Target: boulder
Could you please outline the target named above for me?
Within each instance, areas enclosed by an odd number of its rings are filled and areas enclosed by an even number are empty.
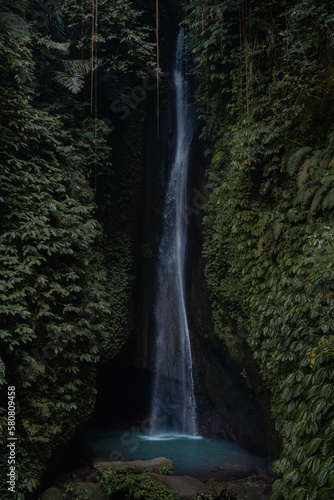
[[[63,496],[61,490],[57,488],[53,487],[51,487],[44,491],[41,497],[41,500],[62,500],[63,498]]]
[[[247,478],[239,480],[233,481],[227,481],[218,484],[223,487],[223,491],[224,497],[228,500],[268,500],[271,492],[272,484],[274,479],[266,475],[254,475]]]
[[[213,478],[209,480],[208,480],[206,484],[207,484],[211,491],[213,498],[223,498],[222,494],[225,490],[226,489],[224,485],[222,483],[218,482]]]
[[[173,462],[169,459],[164,457],[159,457],[149,460],[122,461],[113,461],[95,462],[94,466],[115,467],[123,467],[125,466],[132,467],[134,471],[139,473],[144,472],[154,472],[163,475],[169,475],[173,474],[174,470],[174,466]]]
[[[197,495],[201,494],[205,494],[209,495],[212,493],[209,487],[204,484],[203,482],[193,477],[187,476],[167,476],[155,473],[149,473],[149,475],[167,487],[180,497],[181,500],[189,500]]]

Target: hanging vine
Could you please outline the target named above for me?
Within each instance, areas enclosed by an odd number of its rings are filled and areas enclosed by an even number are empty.
[[[92,0],[92,13],[91,36],[91,115],[94,122],[94,182],[95,194],[97,189],[97,130],[98,108],[98,95],[97,91],[98,81],[97,69],[98,63],[98,46],[97,42],[98,30],[98,0]]]
[[[160,62],[160,58],[159,37],[159,0],[156,0],[156,68],[157,90],[157,136],[159,139],[160,133],[160,93],[159,82]]]

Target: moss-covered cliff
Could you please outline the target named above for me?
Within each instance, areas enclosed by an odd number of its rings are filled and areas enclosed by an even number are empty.
[[[215,333],[228,348],[231,356],[244,370],[247,381],[251,357],[256,361],[272,395],[271,410],[283,442],[282,456],[274,468],[284,476],[275,482],[273,498],[310,499],[330,498],[333,492],[334,436],[332,407],[334,391],[333,346],[333,260],[334,153],[333,132],[334,71],[333,4],[309,0],[259,3],[251,0],[236,2],[195,1],[188,4],[189,41],[195,60],[195,73],[199,82],[198,98],[205,121],[204,135],[211,143],[212,162],[208,170],[208,187],[212,190],[204,212],[206,275],[211,297]]]
[[[127,2],[114,2],[111,12],[109,3],[101,1],[99,5],[98,41],[91,5],[74,3],[41,5],[33,2],[2,2],[0,15],[1,81],[0,137],[1,145],[0,241],[1,251],[0,286],[1,347],[0,370],[1,400],[1,498],[35,498],[45,472],[54,465],[77,429],[85,423],[93,411],[96,393],[96,368],[101,361],[116,356],[129,335],[130,315],[129,311],[130,283],[137,229],[134,214],[138,205],[142,155],[141,141],[143,104],[134,100],[122,103],[131,119],[114,113],[115,101],[127,96],[149,73],[152,57],[154,35],[138,5]],[[14,460],[9,463],[8,437],[17,437]],[[15,488],[8,491],[10,464],[16,480]],[[7,425],[15,409],[15,425]]]

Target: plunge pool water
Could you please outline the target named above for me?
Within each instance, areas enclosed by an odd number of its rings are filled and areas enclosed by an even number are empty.
[[[87,443],[90,450],[96,457],[112,460],[146,460],[159,457],[165,457],[170,459],[174,462],[175,468],[174,474],[181,475],[191,475],[203,479],[208,479],[213,477],[217,479],[244,477],[253,473],[266,472],[266,460],[247,451],[232,441],[204,438],[172,433],[163,433],[152,435],[133,428],[128,430],[105,429],[92,432]]]

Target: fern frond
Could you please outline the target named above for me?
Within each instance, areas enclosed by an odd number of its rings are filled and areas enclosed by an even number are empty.
[[[91,59],[79,59],[75,60],[70,60],[64,61],[65,70],[71,71],[77,74],[82,76],[86,75],[90,73],[92,69],[92,63]],[[93,66],[93,70],[97,70],[95,69],[100,65],[102,61],[98,60]]]
[[[307,182],[309,175],[309,171],[312,166],[314,166],[312,157],[304,162],[297,176],[297,185],[299,189]]]
[[[334,134],[329,135],[329,144],[327,148],[323,151],[321,160],[320,165],[322,168],[326,169],[333,158],[334,148]]]
[[[85,60],[81,59],[77,60],[68,60],[64,61],[65,70],[70,71],[74,73],[82,75],[82,76],[88,74],[91,70],[91,60],[89,59]]]
[[[84,85],[84,76],[90,73],[92,69],[91,63],[91,59],[79,59],[75,60],[67,60],[63,62],[65,68],[65,72],[57,72],[54,79],[73,93],[76,94],[81,91]],[[95,70],[101,64],[102,60],[98,60],[94,65],[93,70]]]
[[[19,16],[11,12],[1,12],[0,19],[0,30],[9,33],[15,33],[25,38],[29,35],[28,27],[24,20]]]
[[[290,175],[292,175],[296,171],[298,166],[305,155],[311,151],[312,151],[312,148],[308,146],[304,146],[306,147],[301,148],[290,156],[287,162],[287,170]]]
[[[316,192],[311,204],[310,211],[311,214],[315,212],[316,210],[320,208],[321,204],[322,196],[324,192],[324,188],[322,185]]]
[[[313,196],[316,190],[316,186],[309,186],[305,185],[304,188],[300,189],[297,194],[297,200],[305,207]]]
[[[334,188],[332,188],[327,194],[323,200],[322,204],[322,208],[326,209],[330,209],[333,208],[334,204]]]
[[[57,72],[55,77],[54,78],[57,82],[69,90],[73,93],[76,94],[80,92],[84,86],[84,78],[82,75],[65,72]]]
[[[29,4],[29,0],[11,0],[10,5],[10,7],[15,9],[22,13],[26,13],[25,12],[28,8]]]
[[[331,185],[334,179],[334,177],[331,175],[325,175],[327,176],[323,179],[322,184],[323,192],[327,190]]]
[[[57,28],[57,38],[62,40],[65,42],[66,39],[68,39],[69,33],[61,14],[58,12],[54,12],[53,15],[53,19],[56,24]]]
[[[330,169],[334,168],[334,155],[333,155],[328,164],[328,168]]]
[[[49,39],[46,39],[42,40],[42,42],[47,48],[52,49],[58,50],[65,53],[68,53],[71,43],[69,42],[62,42],[64,43],[56,42],[52,41],[54,40]]]

